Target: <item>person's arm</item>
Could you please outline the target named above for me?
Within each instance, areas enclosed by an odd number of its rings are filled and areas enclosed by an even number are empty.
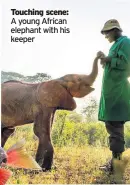
[[[117,56],[115,57],[111,57],[110,55],[111,59],[111,68],[115,68],[121,70],[129,69],[130,71],[130,42],[129,40],[125,40],[121,45],[121,47],[117,53]]]

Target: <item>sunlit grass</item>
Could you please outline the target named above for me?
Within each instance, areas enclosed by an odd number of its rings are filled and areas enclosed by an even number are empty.
[[[110,184],[112,180],[112,178],[107,174],[99,170],[99,166],[103,164],[110,158],[111,154],[111,152],[106,148],[88,146],[78,147],[74,146],[76,147],[54,147],[55,152],[54,157],[54,165],[56,168],[53,167],[51,172],[41,172],[38,174],[27,172],[23,170],[21,170],[11,169],[13,173],[12,177],[9,179],[8,184],[91,184],[89,183],[96,184]],[[24,138],[25,138],[26,142],[25,147],[28,153],[34,157],[37,147],[38,141],[36,137],[34,136],[32,126],[30,125],[26,125],[28,126],[19,127],[14,135],[10,137],[5,147],[7,149],[12,145]],[[125,179],[127,184],[129,184],[130,182],[130,164],[128,164],[126,170],[124,179]],[[130,150],[127,150],[124,154],[124,156],[130,156]]]

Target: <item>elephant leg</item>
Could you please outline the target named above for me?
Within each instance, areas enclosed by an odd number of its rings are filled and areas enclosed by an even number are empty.
[[[37,151],[36,156],[36,160],[39,164],[42,167],[43,171],[50,170],[52,165],[53,159],[53,152],[54,154],[53,147],[51,141],[50,133],[52,118],[54,113],[54,109],[52,108],[45,108],[42,113],[39,113],[36,118],[35,120],[34,127],[34,131],[35,135],[39,138],[39,142]]]
[[[4,127],[6,128],[2,128],[1,131],[1,145],[3,148],[5,144],[10,135],[15,131],[15,128],[10,128]]]

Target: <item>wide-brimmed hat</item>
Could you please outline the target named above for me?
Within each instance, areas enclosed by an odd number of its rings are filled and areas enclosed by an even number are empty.
[[[116,28],[120,30],[121,31],[123,31],[121,27],[120,26],[119,22],[115,19],[110,19],[112,20],[108,20],[104,25],[103,29],[101,31],[102,35],[105,31],[108,31],[114,28]]]

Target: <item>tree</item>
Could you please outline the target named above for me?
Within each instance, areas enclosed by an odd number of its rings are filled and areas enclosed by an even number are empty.
[[[72,111],[74,112],[70,112],[70,113],[67,117],[67,119],[71,122],[78,123],[82,123],[83,119],[83,116],[82,115],[77,113],[78,112]]]
[[[37,83],[50,80],[51,78],[51,76],[45,73],[37,73],[36,75],[32,76],[25,76],[15,72],[6,72],[2,71],[1,74],[1,81],[2,83],[6,81],[13,80],[23,81],[26,82]]]
[[[52,139],[54,144],[58,143],[58,146],[61,146],[63,142],[62,139],[63,139],[62,136],[63,131],[65,126],[66,116],[70,114],[70,111],[64,110],[58,110],[55,115],[54,122],[55,124],[53,125],[52,132]]]
[[[37,73],[36,75],[32,76],[26,76],[26,79],[24,79],[28,82],[32,82],[39,83],[37,82],[47,81],[51,79],[51,76],[45,73]]]
[[[87,105],[83,108],[81,112],[82,112],[83,116],[84,115],[87,122],[93,122],[97,121],[97,117],[98,107],[98,103],[95,97],[91,97],[87,99],[87,104],[86,102]]]
[[[24,76],[18,73],[14,72],[6,72],[2,71],[1,74],[1,83],[6,82],[4,81],[15,80],[19,80],[24,79]]]

